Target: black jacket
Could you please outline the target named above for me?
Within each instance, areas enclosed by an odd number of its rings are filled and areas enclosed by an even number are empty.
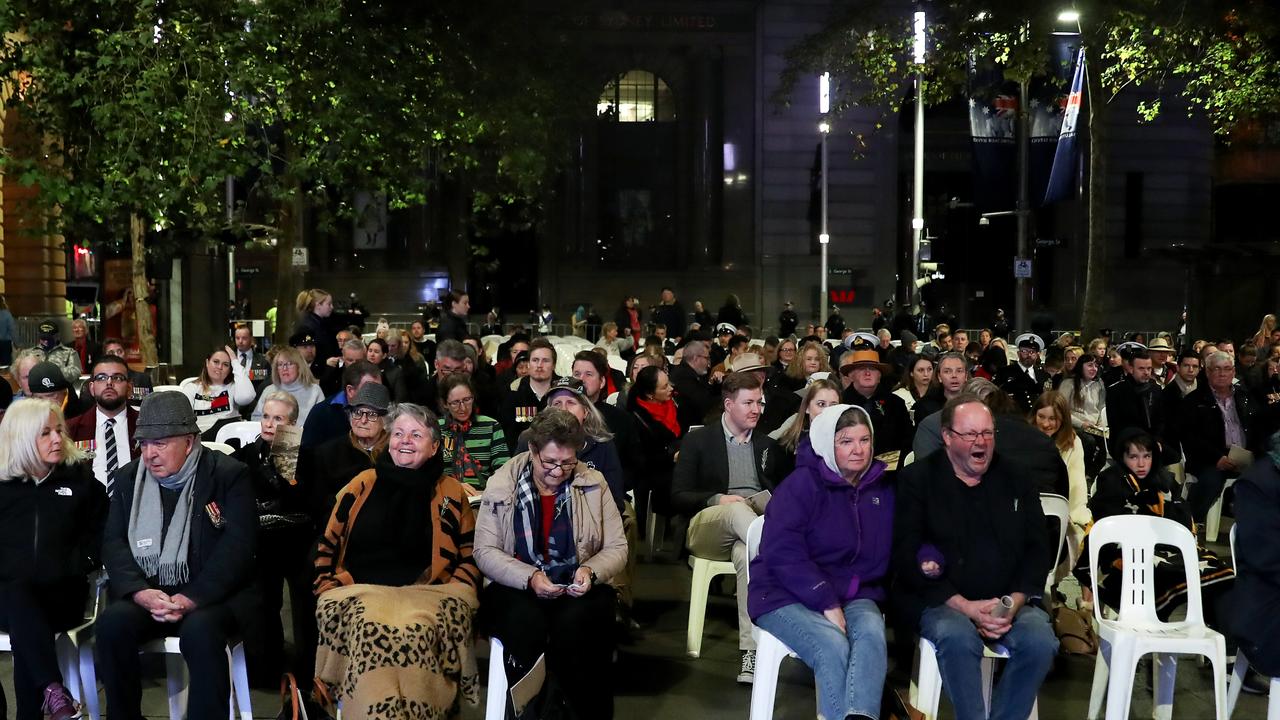
[[[104,487],[94,478],[91,462],[87,460],[73,465],[58,464],[50,476],[38,485],[30,479],[14,478],[0,483],[0,582],[25,581],[40,584],[49,584],[84,577],[99,566],[102,532],[107,513],[107,498]]]
[[[351,444],[349,432],[335,437],[316,447],[307,449],[300,453],[298,475],[305,484],[308,510],[311,514],[317,528],[324,528],[330,518],[337,493],[358,474],[373,467],[373,462],[366,453]]]
[[[1213,465],[1228,452],[1223,415],[1207,381],[1203,381],[1181,401],[1175,424],[1185,457],[1188,471],[1194,473],[1193,469]],[[1248,390],[1241,385],[1236,385],[1233,390],[1236,411],[1243,431],[1245,448],[1254,451],[1261,450],[1265,440],[1258,431],[1258,405]]]
[[[319,317],[313,312],[306,312],[294,327],[293,334],[304,332],[311,334],[316,346],[316,358],[321,364],[329,357],[341,356],[340,350],[337,345],[335,332],[330,329],[331,325],[328,319]]]
[[[799,316],[794,310],[788,309],[781,312],[779,318],[779,328],[778,337],[784,339],[794,334],[799,322]]]
[[[1230,611],[1222,614],[1227,621],[1229,631],[1240,640],[1241,646],[1253,667],[1263,674],[1273,676],[1280,674],[1280,543],[1275,542],[1280,535],[1280,471],[1269,457],[1263,456],[1235,484],[1236,501],[1235,550],[1236,558],[1236,580],[1230,599]]]
[[[766,433],[771,433],[778,429],[786,420],[797,412],[801,403],[801,397],[795,393],[806,386],[805,380],[797,380],[789,376],[784,372],[778,372],[767,381],[764,389],[765,405],[757,430]]]
[[[187,596],[199,606],[227,604],[241,623],[251,618],[254,610],[252,587],[255,574],[255,552],[258,518],[249,470],[244,464],[222,453],[205,449],[202,453],[193,481],[188,560],[190,579],[185,585],[174,590]],[[147,578],[133,557],[128,528],[134,493],[134,479],[140,462],[136,460],[117,470],[111,503],[103,538],[103,559],[110,581],[110,595],[116,599],[129,599],[135,592],[159,586],[151,579]],[[216,503],[224,523],[222,528],[215,527],[208,510],[211,503]]]
[[[968,488],[955,474],[945,449],[907,466],[900,472],[895,511],[893,564],[897,574],[897,591],[905,619],[916,625],[922,610],[942,604],[955,593],[969,600],[983,600],[1021,591],[1029,597],[1042,595],[1052,555],[1038,491],[1023,479],[1024,469],[997,453],[980,484]],[[924,543],[936,547],[943,559],[943,576],[932,580],[920,572],[917,554]]]
[[[997,373],[995,383],[1003,390],[1009,394],[1024,413],[1029,413],[1037,398],[1044,392],[1052,388],[1050,377],[1044,370],[1038,367],[1034,370],[1035,380],[1030,377],[1020,363],[1016,362],[1006,366]]]
[[[653,418],[647,410],[637,404],[632,406],[629,416],[632,420],[640,455],[640,463],[636,469],[637,485],[641,491],[648,490],[653,492],[652,508],[659,514],[668,515],[671,510],[671,494],[675,464],[675,457],[681,448],[682,438],[676,436],[665,426]]]
[[[679,514],[691,517],[704,508],[714,495],[727,492],[729,484],[729,465],[724,430],[721,422],[691,431],[684,439],[680,447],[680,457],[675,466],[672,484],[672,505]],[[765,434],[757,431],[752,433],[751,440],[756,461],[757,478],[762,488],[772,490],[779,480],[777,462],[779,453],[776,442]]]
[[[1146,431],[1162,443],[1163,454],[1158,464],[1165,465],[1178,461],[1176,450],[1166,438],[1167,415],[1159,387],[1152,383],[1140,387],[1130,375],[1125,375],[1122,379],[1106,388],[1106,409],[1109,433],[1113,437],[1118,437],[1125,429],[1136,427]]]
[[[675,391],[678,408],[678,420],[682,430],[687,431],[690,426],[703,424],[711,412],[716,396],[706,376],[700,376],[689,366],[681,364],[670,367],[669,379]]]
[[[868,398],[857,392],[851,384],[842,394],[841,403],[860,406],[870,415],[874,432],[874,451],[877,455],[896,450],[900,452],[903,457],[911,451],[915,427],[906,408],[904,401],[881,386]]]
[[[678,300],[669,305],[661,304],[656,307],[652,317],[653,322],[665,324],[668,338],[682,338],[686,333],[687,316],[681,304]]]
[[[625,490],[632,490],[636,485],[637,475],[644,460],[644,456],[635,419],[624,409],[602,401],[594,404],[605,420],[606,426],[613,436],[613,442],[622,465]]]
[[[309,512],[303,474],[298,473],[293,485],[281,477],[272,464],[269,443],[260,438],[236,450],[232,457],[246,465],[249,471],[260,521],[260,529],[301,524],[297,522],[280,522],[280,517]]]
[[[527,427],[539,410],[541,401],[531,387],[530,378],[527,376],[520,379],[515,389],[508,389],[504,397],[500,414],[496,418],[502,425],[506,438],[518,438]],[[553,374],[552,383],[556,379]]]
[[[441,342],[451,339],[461,342],[467,334],[467,327],[466,318],[460,317],[450,312],[445,312],[441,314],[438,326],[435,333],[435,340],[437,345]]]
[[[927,417],[942,410],[947,400],[943,388],[939,385],[935,385],[928,390],[916,403],[913,409],[914,415],[914,421],[917,426]]]

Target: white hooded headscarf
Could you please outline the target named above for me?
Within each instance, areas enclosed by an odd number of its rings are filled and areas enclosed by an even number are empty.
[[[856,405],[841,404],[827,407],[817,418],[812,421],[809,432],[809,440],[814,451],[831,471],[839,474],[834,449],[834,441],[835,429],[840,418],[846,411],[853,410],[863,415],[874,445],[874,428],[870,415],[862,408]]]

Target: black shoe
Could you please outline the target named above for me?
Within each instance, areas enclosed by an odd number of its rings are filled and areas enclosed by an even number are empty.
[[[1268,695],[1270,691],[1271,678],[1261,674],[1251,667],[1247,671],[1241,689],[1246,693],[1256,695]]]

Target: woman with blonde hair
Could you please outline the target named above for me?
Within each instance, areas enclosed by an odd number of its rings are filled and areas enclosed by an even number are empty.
[[[776,373],[766,382],[764,390],[766,403],[758,428],[764,433],[772,433],[794,415],[800,402],[800,396],[807,384],[809,377],[815,373],[832,371],[827,359],[827,354],[819,342],[810,341],[801,346],[789,363],[783,373]]]
[[[292,335],[309,334],[314,341],[316,349],[316,358],[322,363],[330,358],[341,355],[336,340],[336,335],[330,320],[333,310],[333,295],[327,291],[316,287],[299,292],[295,302],[298,317]]]
[[[1272,334],[1275,330],[1277,326],[1277,317],[1273,314],[1266,314],[1262,320],[1259,330],[1252,339],[1253,345],[1257,348],[1266,348],[1270,343]]]
[[[37,399],[23,399],[11,404],[0,423],[0,508],[4,509],[0,530],[0,630],[9,634],[13,656],[17,718],[79,718],[75,703],[63,682],[55,649],[55,634],[82,623],[88,590],[87,574],[99,566],[101,540],[107,512],[107,494],[92,472],[91,463],[68,437],[62,413],[53,403]]]
[[[789,473],[795,466],[797,457],[801,450],[808,445],[808,434],[811,423],[826,408],[839,404],[841,389],[837,383],[829,379],[815,379],[803,392],[798,411],[770,436],[777,440],[785,458],[779,462],[779,468]]]
[[[1058,391],[1049,390],[1040,395],[1033,405],[1033,424],[1053,440],[1068,470],[1068,500],[1070,524],[1068,530],[1068,568],[1074,566],[1083,537],[1093,518],[1089,509],[1083,445],[1072,426],[1070,409],[1066,397]]]
[[[298,409],[297,425],[304,425],[310,410],[325,399],[319,384],[312,374],[300,351],[293,347],[285,346],[279,348],[274,352],[271,375],[272,383],[264,389],[251,416],[253,420],[262,420],[266,399],[274,391],[283,391],[289,393],[295,399]]]

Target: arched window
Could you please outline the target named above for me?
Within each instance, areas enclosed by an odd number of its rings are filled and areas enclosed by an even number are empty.
[[[662,79],[650,72],[642,70],[631,70],[610,81],[605,87],[598,101],[597,108],[598,117],[621,122],[667,122],[676,120],[675,103],[672,91]]]

